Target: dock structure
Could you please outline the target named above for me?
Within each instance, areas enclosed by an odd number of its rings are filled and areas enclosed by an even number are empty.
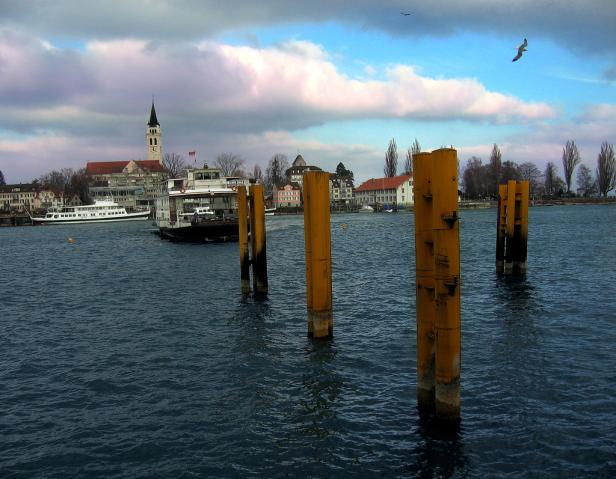
[[[416,279],[417,297],[417,350],[418,402],[420,409],[433,409],[438,419],[456,421],[460,419],[460,368],[461,346],[459,217],[457,195],[458,188],[457,153],[455,149],[444,148],[428,153],[421,153],[413,155],[415,211]]]
[[[511,180],[506,184],[499,185],[497,217],[496,258],[496,267],[497,273],[508,275],[526,275],[527,267],[528,210],[529,204],[529,180],[519,181]]]
[[[312,338],[331,338],[333,334],[332,278],[331,243],[329,196],[329,173],[320,171],[306,171],[303,176],[304,194],[304,221],[306,277],[307,323],[308,336]]]

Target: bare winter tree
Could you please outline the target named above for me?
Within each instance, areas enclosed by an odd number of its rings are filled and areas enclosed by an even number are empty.
[[[398,154],[395,139],[392,138],[389,143],[387,151],[385,156],[385,160],[384,173],[385,177],[392,177],[396,176],[397,172]]]
[[[474,156],[468,159],[467,163],[462,176],[462,180],[465,196],[468,198],[480,198],[486,195],[486,166],[483,165],[480,158]]]
[[[490,161],[488,165],[488,194],[492,196],[496,196],[498,192],[498,185],[501,179],[502,156],[500,150],[496,144],[494,144],[490,157]]]
[[[616,158],[614,154],[613,145],[604,142],[601,147],[601,150],[598,156],[596,174],[598,190],[600,194],[606,197],[608,192],[616,187]]]
[[[519,165],[518,169],[521,180],[529,180],[529,189],[531,195],[535,195],[542,176],[541,171],[537,168],[535,164],[531,162],[526,162]]]
[[[407,151],[405,155],[404,171],[403,173],[408,175],[412,174],[412,156],[417,153],[421,152],[421,147],[417,139],[415,138],[414,142],[411,146]]]
[[[289,168],[288,158],[283,154],[278,153],[271,158],[266,169],[266,175],[265,173],[264,183],[268,191],[272,191],[276,187],[280,187],[287,179],[285,175],[286,172]]]
[[[259,165],[255,164],[253,168],[252,177],[254,179],[259,183],[263,184],[264,183],[263,178],[263,174],[261,169]]]
[[[49,188],[56,192],[63,192],[70,181],[71,176],[74,174],[73,170],[70,168],[64,168],[59,171],[57,170],[53,170],[50,172],[43,175],[39,178],[39,181],[44,187]]]
[[[585,197],[589,197],[596,192],[596,183],[592,176],[592,171],[587,165],[581,164],[578,170],[577,175],[577,182],[578,194],[579,194]]]
[[[165,153],[163,157],[163,166],[167,172],[169,178],[179,178],[188,167],[187,163],[186,163],[184,158],[180,155],[175,153]]]
[[[552,195],[556,192],[557,180],[557,170],[555,164],[552,162],[548,162],[544,174],[544,183],[545,193],[548,195]]]
[[[563,149],[562,161],[563,165],[564,177],[567,188],[567,192],[570,192],[571,182],[573,174],[575,168],[580,162],[580,156],[575,142],[573,140],[567,141],[565,146]]]
[[[231,153],[220,153],[216,158],[214,163],[216,167],[220,169],[223,176],[246,176],[243,168],[244,164],[244,159],[238,155]]]

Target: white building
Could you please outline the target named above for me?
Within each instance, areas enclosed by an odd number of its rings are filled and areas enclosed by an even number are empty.
[[[412,175],[402,175],[400,176],[371,179],[361,184],[355,191],[356,202],[362,205],[383,205],[403,207],[414,205]]]

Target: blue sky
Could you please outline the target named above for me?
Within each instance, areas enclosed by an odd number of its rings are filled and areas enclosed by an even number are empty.
[[[154,93],[166,152],[198,151],[199,161],[212,161],[218,153],[229,152],[243,156],[249,171],[256,163],[264,169],[272,155],[283,152],[292,160],[298,152],[310,163],[332,171],[341,160],[359,181],[382,175],[384,153],[391,138],[396,139],[401,155],[416,137],[426,151],[448,144],[457,148],[462,167],[472,154],[487,160],[493,144],[499,144],[505,160],[535,162],[541,170],[549,160],[559,165],[565,141],[576,140],[584,162],[593,169],[602,140],[613,143],[616,114],[616,36],[609,24],[616,16],[616,3],[599,0],[583,2],[520,1],[438,0],[425,5],[408,2],[359,0],[352,5],[339,1],[288,4],[275,0],[259,2],[169,1],[164,0],[92,1],[87,6],[72,0],[33,1],[39,8],[12,0],[0,6],[0,168],[9,182],[27,181],[62,167],[81,168],[89,161],[137,159],[146,157],[144,136],[151,98]],[[510,62],[523,38],[528,37],[528,50],[519,62]]]

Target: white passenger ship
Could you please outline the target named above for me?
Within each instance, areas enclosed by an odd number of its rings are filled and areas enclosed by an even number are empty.
[[[65,224],[88,223],[111,222],[121,221],[144,220],[148,219],[149,215],[149,211],[144,211],[128,213],[125,208],[112,201],[106,200],[102,201],[98,200],[93,205],[73,206],[67,206],[59,208],[53,208],[49,209],[44,217],[30,217],[35,224]]]

